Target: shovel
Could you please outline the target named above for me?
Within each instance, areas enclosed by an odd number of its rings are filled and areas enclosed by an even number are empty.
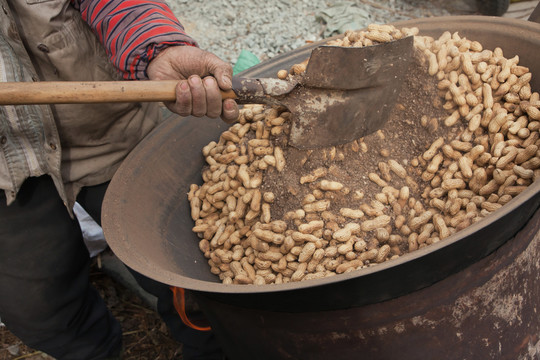
[[[374,132],[383,126],[396,100],[413,53],[413,36],[368,47],[353,47],[319,46],[312,51],[305,73],[290,80],[282,80],[275,78],[250,79],[233,77],[233,90],[222,93],[222,97],[235,99],[239,104],[258,103],[286,106],[291,113],[292,124],[288,144],[300,149],[309,149],[344,144]],[[0,83],[0,105],[84,103],[174,101],[177,81],[161,81],[53,82],[36,82]]]

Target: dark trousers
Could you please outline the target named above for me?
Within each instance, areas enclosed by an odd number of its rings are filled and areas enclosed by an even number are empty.
[[[0,190],[0,317],[10,331],[31,347],[44,352],[58,359],[103,359],[118,355],[122,345],[122,335],[119,323],[113,318],[95,289],[89,284],[89,255],[83,240],[78,221],[71,218],[57,193],[50,176],[44,176],[37,178],[29,178],[23,185],[14,204],[7,206],[4,193]],[[211,332],[196,331],[184,325],[174,308],[172,294],[169,287],[133,272],[139,283],[144,289],[158,298],[158,310],[175,339],[183,343],[183,359],[222,359],[221,352]],[[101,217],[101,205],[108,184],[84,188],[76,200],[99,224]]]

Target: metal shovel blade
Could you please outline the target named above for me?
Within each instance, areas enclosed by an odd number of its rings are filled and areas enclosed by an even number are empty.
[[[300,149],[308,149],[333,146],[347,143],[376,131],[384,125],[396,101],[413,54],[413,36],[398,40],[366,47],[354,47],[320,46],[312,51],[305,73],[293,80],[282,80],[271,78],[233,78],[233,90],[229,95],[240,103],[262,103],[286,106],[291,113],[292,124],[288,144]]]
[[[376,131],[384,125],[396,101],[413,54],[413,36],[395,41],[362,48],[348,47],[323,46],[313,50],[304,76],[297,87],[283,99],[283,103],[291,111],[292,125],[288,143],[296,148],[305,149],[332,146],[347,143]]]

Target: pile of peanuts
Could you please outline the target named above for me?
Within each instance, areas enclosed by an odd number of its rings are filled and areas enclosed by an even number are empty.
[[[377,194],[364,194],[361,189],[348,189],[342,182],[328,179],[329,170],[323,167],[299,176],[299,186],[309,186],[309,193],[294,210],[277,219],[271,215],[275,194],[260,189],[267,171],[282,172],[286,166],[287,142],[290,114],[286,109],[259,105],[246,105],[242,110],[238,122],[222,133],[218,141],[209,143],[202,151],[207,163],[202,172],[203,185],[192,184],[188,195],[195,232],[200,238],[199,246],[214,273],[226,284],[275,284],[321,278],[372,266],[442,240],[497,210],[530,185],[540,174],[539,130],[540,126],[540,94],[531,90],[529,69],[518,64],[518,56],[507,59],[500,48],[485,50],[479,42],[469,40],[456,33],[445,32],[438,39],[419,35],[418,28],[398,29],[392,26],[371,24],[365,31],[347,31],[343,38],[331,41],[327,45],[348,46],[367,46],[413,35],[417,56],[430,75],[436,78],[441,104],[449,115],[440,121],[445,127],[462,127],[454,138],[440,137],[427,146],[425,152],[405,162],[391,159],[380,162],[367,177],[381,189]],[[333,197],[330,193],[366,201],[359,206],[330,211]],[[278,74],[282,78],[301,74],[305,67],[304,62]],[[367,152],[366,144],[360,139],[344,146],[357,152]],[[418,120],[426,128],[439,126],[439,120],[425,116]],[[344,159],[339,149],[323,149],[328,156]],[[414,172],[422,181],[416,181],[410,176]]]

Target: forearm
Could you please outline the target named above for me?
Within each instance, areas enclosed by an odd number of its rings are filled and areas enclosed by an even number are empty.
[[[148,64],[163,48],[173,45],[197,45],[195,41],[185,34],[183,27],[164,1],[136,0],[71,0],[74,6],[79,9],[83,18],[90,26],[105,48],[111,60],[126,79],[147,79],[146,69]]]

